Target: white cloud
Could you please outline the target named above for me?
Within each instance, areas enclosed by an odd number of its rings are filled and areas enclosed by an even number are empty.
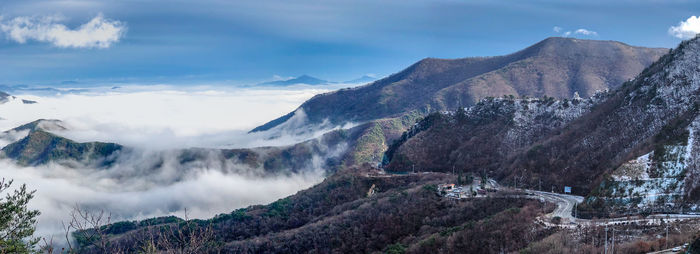
[[[700,33],[700,17],[696,16],[690,16],[687,20],[679,22],[678,26],[671,26],[668,30],[669,35],[682,39],[687,39],[692,38],[696,36],[696,34]]]
[[[18,17],[8,20],[4,20],[0,19],[0,30],[9,38],[21,44],[23,44],[30,40],[50,43],[55,46],[63,48],[108,48],[113,44],[119,41],[126,31],[126,25],[122,22],[104,18],[101,14],[75,29],[70,29],[66,25],[58,23],[63,19],[54,16],[38,17]]]
[[[581,28],[582,29],[578,29],[573,33],[576,34],[580,34],[588,36],[598,36],[597,32]]]
[[[564,37],[568,37],[572,35],[576,35],[593,36],[593,37],[598,36],[598,33],[594,31],[583,28],[580,28],[576,30],[572,31],[566,31],[562,32],[563,28],[556,26],[552,30],[557,33],[563,32],[560,34]]]

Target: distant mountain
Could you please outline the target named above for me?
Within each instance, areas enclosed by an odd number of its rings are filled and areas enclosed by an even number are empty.
[[[13,96],[12,96],[9,94],[5,92],[0,91],[0,104],[8,102]]]
[[[35,95],[43,95],[52,96],[58,94],[68,94],[79,93],[89,91],[88,89],[75,88],[69,89],[58,89],[51,87],[43,87],[24,85],[0,85],[0,90],[8,93],[15,94],[22,94],[27,93]]]
[[[58,162],[79,163],[85,165],[105,166],[114,163],[116,154],[124,148],[120,145],[112,143],[95,142],[79,143],[73,141],[53,134],[48,131],[65,129],[60,121],[54,120],[38,120],[3,133],[28,131],[27,136],[2,148],[0,153],[3,157],[7,157],[13,159],[20,165],[34,165],[43,164],[51,162]]]
[[[341,83],[354,84],[360,84],[369,83],[374,81],[378,79],[368,75],[365,75],[361,77],[356,79],[350,80]]]
[[[286,80],[284,80],[265,82],[258,85],[269,86],[285,86],[298,84],[315,85],[319,85],[331,83],[331,82],[313,77],[308,75],[303,75],[298,77]]]
[[[17,97],[9,94],[9,93],[1,91],[0,92],[0,104],[2,104],[18,99]],[[20,100],[22,104],[35,104],[39,102],[31,100],[23,99],[19,99]]]
[[[4,132],[2,133],[15,132],[25,131],[46,130],[48,131],[63,130],[67,129],[63,125],[63,121],[52,119],[40,119],[29,123],[25,124]]]
[[[237,149],[190,148],[159,151],[145,151],[114,143],[98,142],[79,142],[54,134],[67,129],[61,121],[40,119],[0,133],[0,140],[8,144],[0,150],[0,157],[14,159],[19,165],[31,166],[55,163],[70,167],[90,167],[99,169],[114,170],[113,165],[136,168],[135,172],[145,175],[166,167],[173,168],[184,175],[191,170],[210,168],[230,173],[235,172],[240,174],[264,176],[297,173],[314,170],[325,170],[332,173],[344,162],[346,148],[352,137],[356,137],[364,128],[332,131],[314,139],[287,146]],[[172,181],[179,181],[181,175],[177,175]]]
[[[424,114],[440,110],[453,110],[460,106],[472,106],[481,99],[490,96],[497,97],[505,95],[543,97],[570,98],[577,92],[583,97],[592,96],[596,91],[617,87],[637,74],[647,66],[669,51],[669,49],[636,47],[613,41],[600,41],[558,37],[546,39],[530,47],[509,55],[493,57],[477,57],[457,59],[442,59],[428,58],[420,61],[400,72],[362,87],[343,89],[333,92],[315,96],[299,107],[307,116],[309,125],[315,125],[327,121],[332,124],[340,125],[350,122],[363,122],[388,117],[396,117],[412,111]],[[292,112],[287,115],[269,122],[252,130],[253,132],[268,130],[290,119],[296,113]]]
[[[65,80],[67,81],[62,81],[60,82],[62,86],[63,85],[75,85],[80,84],[80,82],[72,80]]]

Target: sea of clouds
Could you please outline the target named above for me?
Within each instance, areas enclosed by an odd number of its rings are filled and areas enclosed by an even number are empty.
[[[93,141],[114,142],[129,146],[158,148],[209,147],[253,147],[263,145],[288,145],[310,137],[299,137],[299,139],[278,139],[267,143],[261,142],[265,137],[246,134],[249,130],[294,110],[304,101],[319,93],[328,92],[328,88],[307,86],[280,88],[240,88],[206,87],[140,86],[138,87],[121,87],[117,89],[93,89],[72,93],[49,95],[17,94],[18,98],[36,101],[36,104],[25,104],[19,99],[12,100],[0,106],[0,129],[7,130],[38,119],[57,119],[63,121],[68,130],[59,134],[77,141]]]
[[[296,126],[259,133],[247,133],[253,128],[294,110],[306,100],[317,94],[330,91],[338,87],[301,86],[274,88],[151,85],[141,86],[102,87],[50,92],[14,92],[16,97],[0,105],[0,129],[7,130],[38,119],[58,119],[68,130],[52,132],[79,142],[92,141],[115,142],[144,153],[132,163],[140,163],[152,153],[195,147],[210,148],[240,148],[289,145],[315,137],[335,127],[321,128],[299,133],[291,131]],[[0,159],[2,177],[15,180],[14,188],[26,183],[29,189],[36,190],[36,197],[30,202],[30,207],[41,211],[37,235],[59,237],[63,230],[62,222],[69,220],[69,212],[76,205],[92,210],[103,210],[112,214],[112,220],[130,220],[169,215],[183,217],[186,209],[190,218],[204,218],[254,204],[265,204],[307,188],[323,180],[325,172],[317,162],[304,172],[274,176],[262,176],[221,169],[214,166],[205,166],[184,171],[174,170],[166,165],[153,172],[137,172],[138,165],[123,164],[105,169],[68,167],[53,163],[45,165],[27,167],[19,166],[9,159]],[[304,123],[304,111],[297,111],[296,116],[287,124]],[[21,99],[36,101],[36,104],[24,104]],[[19,132],[13,139],[20,139],[27,132]]]

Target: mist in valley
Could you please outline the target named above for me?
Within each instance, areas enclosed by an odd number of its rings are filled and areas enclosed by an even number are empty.
[[[114,142],[125,146],[114,163],[103,168],[60,162],[31,166],[21,166],[11,159],[0,159],[3,177],[15,181],[14,188],[25,182],[29,189],[36,190],[36,196],[29,207],[41,211],[37,227],[37,235],[60,237],[63,231],[63,222],[69,220],[69,213],[76,205],[91,211],[104,211],[110,213],[112,221],[141,219],[170,215],[193,218],[205,218],[255,204],[266,204],[321,182],[326,174],[323,164],[326,159],[342,154],[344,145],[329,148],[321,154],[314,154],[303,170],[280,172],[266,172],[261,166],[253,167],[246,163],[222,159],[221,149],[292,145],[321,135],[340,126],[325,126],[300,132],[297,127],[305,121],[303,111],[298,111],[295,117],[282,126],[265,132],[247,133],[250,129],[295,109],[305,100],[316,94],[330,91],[325,88],[299,86],[288,88],[261,89],[249,88],[195,88],[189,87],[123,88],[118,91],[106,89],[95,89],[84,92],[50,95],[18,94],[16,98],[0,105],[0,128],[7,130],[38,119],[58,119],[62,128],[47,128],[51,133],[80,142]],[[4,146],[26,136],[28,131],[11,131],[3,134],[0,145]],[[202,154],[197,161],[184,165],[179,157],[193,147]],[[37,104],[23,104],[19,98],[34,100]]]

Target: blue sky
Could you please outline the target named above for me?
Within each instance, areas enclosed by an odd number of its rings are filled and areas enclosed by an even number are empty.
[[[671,35],[668,29],[700,13],[700,4],[692,1],[655,0],[617,1],[468,1],[445,0],[425,1],[404,0],[398,1],[354,0],[320,1],[202,0],[194,1],[172,0],[115,0],[95,1],[73,0],[1,0],[0,5],[0,38],[0,84],[24,84],[59,85],[63,81],[77,81],[82,84],[105,83],[153,83],[192,84],[203,83],[242,84],[306,74],[329,80],[343,81],[369,74],[384,76],[396,72],[425,57],[455,58],[471,56],[487,56],[511,53],[551,36],[561,36],[569,30],[571,37],[621,41],[633,45],[659,47],[674,47],[682,40]],[[96,22],[100,30],[106,24],[119,32],[111,34],[84,34],[84,40],[65,38],[90,21]],[[27,26],[22,20],[59,29],[57,33],[47,35],[40,31],[29,34],[11,34]],[[587,33],[574,33],[580,29],[586,29]]]

